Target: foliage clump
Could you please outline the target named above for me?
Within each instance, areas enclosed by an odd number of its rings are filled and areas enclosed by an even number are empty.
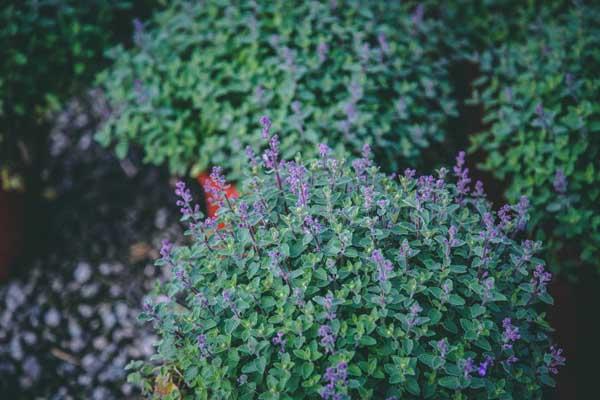
[[[423,7],[401,2],[318,1],[296,2],[261,0],[250,2],[208,0],[204,2],[174,1],[168,9],[158,14],[139,31],[139,45],[131,51],[120,47],[113,50],[114,65],[101,76],[100,81],[113,106],[113,116],[96,137],[104,145],[114,144],[118,155],[124,156],[131,144],[140,145],[146,150],[146,161],[156,164],[168,163],[172,171],[182,175],[190,170],[195,174],[214,165],[222,166],[230,179],[242,178],[245,146],[258,142],[257,121],[269,109],[274,127],[284,133],[281,144],[282,156],[290,160],[297,152],[314,157],[316,145],[325,140],[358,155],[363,142],[370,143],[383,168],[390,172],[402,165],[416,165],[433,145],[444,140],[448,119],[456,113],[441,38],[444,31],[442,24]]]
[[[103,53],[119,41],[130,36],[132,16],[141,9],[143,16],[153,0],[85,0],[6,0],[0,10],[0,109],[0,181],[5,188],[22,188],[24,184],[23,174],[32,169],[39,171],[40,167],[38,163],[46,146],[48,118],[50,113],[60,110],[62,103],[75,94],[83,91],[106,60]]]
[[[376,398],[380,399],[421,398],[450,399],[485,398],[518,399],[541,398],[543,385],[553,385],[553,376],[564,361],[560,350],[550,346],[550,328],[539,306],[553,301],[545,288],[551,277],[536,254],[542,244],[520,239],[527,218],[525,204],[506,205],[497,213],[491,212],[479,181],[472,188],[462,151],[452,174],[442,168],[433,176],[417,176],[410,168],[400,177],[386,176],[372,163],[369,145],[364,147],[362,157],[350,162],[334,158],[327,145],[318,145],[316,160],[281,161],[278,136],[270,134],[268,119],[263,117],[263,134],[269,145],[260,161],[250,153],[250,175],[239,199],[228,199],[223,195],[226,184],[219,168],[214,169],[212,193],[221,208],[216,217],[205,219],[192,202],[191,194],[181,182],[176,191],[191,245],[176,247],[164,241],[158,264],[172,270],[172,279],[161,285],[157,302],[147,304],[141,319],[152,322],[160,338],[155,359],[160,365],[133,363],[130,378],[156,397],[177,398],[183,393],[206,399]]]
[[[597,22],[600,17],[600,7],[579,5],[572,6],[569,12],[548,21],[531,24],[531,35],[524,42],[510,42],[489,50],[482,59],[483,78],[480,82],[479,98],[485,109],[485,124],[490,127],[473,139],[473,148],[485,150],[486,158],[482,166],[507,183],[506,198],[515,202],[521,195],[527,195],[532,203],[530,227],[536,237],[548,245],[552,268],[570,276],[574,265],[595,263],[600,255],[600,177],[598,161],[600,157],[600,105],[597,100],[600,89],[600,80],[597,72],[600,65],[600,53],[598,49],[600,34]]]

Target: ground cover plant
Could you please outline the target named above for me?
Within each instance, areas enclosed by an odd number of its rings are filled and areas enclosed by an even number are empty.
[[[458,0],[449,2],[425,1],[426,7],[435,11],[450,29],[444,37],[446,44],[453,49],[452,57],[454,61],[469,61],[477,64],[481,61],[481,57],[491,48],[496,48],[511,41],[528,39],[530,25],[553,19],[570,8],[572,2],[561,0],[553,0],[542,2],[524,2],[516,0],[491,0],[476,2],[465,0]]]
[[[22,189],[25,183],[23,175],[40,168],[40,160],[47,144],[47,119],[50,114],[59,110],[62,102],[67,100],[73,95],[86,89],[106,60],[102,53],[108,48],[129,37],[132,30],[131,18],[139,11],[145,16],[152,5],[152,1],[116,0],[105,1],[99,0],[80,1],[66,0],[11,0],[5,2],[0,10],[0,41],[4,44],[0,49],[0,178],[5,189]]]
[[[436,159],[434,145],[444,141],[448,119],[456,113],[440,38],[445,32],[443,24],[423,7],[414,3],[341,1],[292,3],[283,1],[230,2],[212,0],[204,2],[174,1],[168,8],[137,28],[137,48],[130,50],[120,47],[111,51],[115,64],[98,78],[112,105],[112,117],[96,137],[101,143],[114,146],[118,155],[124,156],[132,144],[144,147],[147,163],[168,164],[173,172],[181,175],[191,170],[194,175],[214,165],[222,165],[229,179],[241,179],[246,145],[259,143],[258,120],[265,110],[269,110],[274,128],[284,132],[281,145],[282,157],[290,160],[298,151],[307,156],[315,155],[316,145],[325,140],[358,156],[362,143],[370,143],[376,157],[387,171],[397,170],[400,165],[419,165],[426,156]]]
[[[372,163],[370,146],[364,145],[362,157],[350,162],[333,157],[329,146],[318,145],[318,158],[285,162],[280,157],[278,136],[272,134],[267,118],[263,118],[263,136],[269,144],[260,161],[251,153],[248,169],[252,171],[239,199],[227,199],[224,194],[227,186],[220,167],[214,168],[212,193],[221,206],[216,218],[204,219],[183,183],[178,184],[176,193],[191,244],[179,247],[163,241],[158,264],[172,272],[172,279],[159,287],[157,300],[147,304],[141,318],[153,324],[159,338],[154,359],[159,364],[130,363],[131,381],[141,385],[151,397],[173,399],[189,395],[199,399],[354,398],[424,398],[447,399],[488,398],[510,399],[541,398],[544,385],[553,385],[553,377],[564,362],[560,349],[550,346],[550,328],[539,306],[553,301],[545,289],[551,277],[536,254],[542,244],[523,239],[522,230],[527,220],[526,204],[505,205],[498,213],[491,212],[480,182],[471,183],[462,151],[452,172],[441,168],[435,176],[418,176],[409,168],[400,176],[386,176]]]
[[[532,23],[529,27],[530,34],[526,41],[510,41],[487,52],[482,63],[483,77],[479,83],[481,89],[478,94],[485,110],[486,129],[473,139],[473,149],[482,149],[487,156],[482,166],[508,185],[506,196],[511,202],[526,194],[532,206],[530,227],[536,238],[543,240],[548,245],[552,269],[574,278],[580,265],[597,265],[600,245],[600,209],[597,204],[600,199],[598,164],[600,153],[600,106],[597,100],[600,84],[597,72],[600,61],[600,54],[597,50],[600,30],[597,23],[600,13],[599,7],[577,3],[561,16],[550,20]]]

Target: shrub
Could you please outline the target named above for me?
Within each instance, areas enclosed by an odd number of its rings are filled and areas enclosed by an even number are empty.
[[[543,21],[547,18],[554,18],[568,8],[571,3],[564,0],[554,0],[543,2],[524,2],[516,0],[489,0],[481,2],[465,0],[457,0],[450,2],[443,2],[431,1],[431,7],[435,8],[446,25],[453,28],[442,37],[454,51],[454,58],[459,61],[469,60],[476,63],[481,62],[480,58],[488,49],[497,47],[509,41],[528,39],[530,25],[536,22]]]
[[[281,1],[228,2],[211,0],[204,2],[174,1],[169,9],[158,14],[139,30],[139,46],[132,51],[119,47],[113,50],[114,65],[101,76],[100,80],[114,109],[113,117],[96,138],[105,145],[115,144],[117,153],[123,157],[131,144],[141,145],[146,150],[146,161],[157,164],[168,163],[172,171],[182,174],[190,170],[195,174],[213,165],[222,165],[231,180],[241,178],[244,165],[244,147],[259,142],[258,120],[267,108],[272,112],[274,127],[285,133],[281,146],[283,158],[290,159],[298,152],[311,157],[317,144],[325,139],[358,155],[363,142],[369,142],[385,170],[392,171],[406,163],[417,164],[426,148],[443,140],[446,122],[455,110],[439,38],[444,31],[439,21],[426,15],[424,8],[389,2],[334,1],[297,3]]]
[[[481,83],[481,99],[485,109],[486,130],[473,139],[473,149],[484,149],[486,157],[483,167],[509,183],[505,195],[512,202],[524,193],[528,196],[533,206],[530,226],[537,238],[545,241],[548,246],[553,268],[567,274],[573,274],[572,267],[582,263],[595,263],[600,255],[600,197],[598,163],[600,156],[600,105],[597,100],[600,84],[597,73],[600,62],[600,54],[597,50],[600,34],[596,23],[600,15],[598,7],[576,6],[568,13],[553,22],[532,25],[532,34],[526,42],[512,43],[490,50],[486,56],[487,62],[482,64],[485,79]]]
[[[38,161],[46,143],[46,136],[42,127],[50,110],[57,110],[62,102],[87,85],[104,61],[103,52],[125,36],[129,36],[131,13],[135,13],[134,0],[89,0],[84,2],[75,0],[57,0],[8,0],[0,10],[0,42],[4,44],[0,49],[0,129],[0,169],[3,185],[12,187],[23,186],[23,179],[19,175],[29,168],[39,168]],[[137,6],[148,6],[151,1],[136,1]]]
[[[497,398],[507,399],[540,398],[543,384],[552,385],[557,366],[564,362],[561,351],[549,346],[550,329],[538,305],[553,302],[545,287],[551,277],[535,254],[541,243],[516,240],[527,216],[522,205],[504,206],[497,216],[490,211],[479,182],[470,197],[469,179],[462,152],[453,173],[459,177],[456,185],[449,182],[446,169],[440,169],[437,176],[414,177],[415,171],[409,169],[398,179],[381,174],[368,157],[370,150],[366,145],[362,157],[351,163],[333,158],[327,145],[319,145],[320,158],[309,161],[279,161],[277,136],[272,136],[261,165],[251,159],[252,174],[240,198],[228,201],[223,194],[225,182],[218,167],[213,172],[213,192],[222,206],[216,218],[203,220],[183,183],[178,185],[179,202],[192,244],[175,248],[165,241],[158,264],[173,270],[173,278],[159,288],[161,301],[146,305],[142,320],[152,321],[159,336],[156,358],[158,366],[133,362],[130,378],[158,397],[173,398],[188,394],[204,399],[347,398],[433,398],[440,399]]]

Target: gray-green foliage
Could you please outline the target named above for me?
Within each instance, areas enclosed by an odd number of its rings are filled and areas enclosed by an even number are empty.
[[[178,1],[148,22],[139,47],[131,51],[120,47],[113,50],[114,65],[99,78],[114,107],[114,116],[96,138],[103,144],[114,144],[119,155],[125,155],[130,144],[140,145],[146,150],[146,161],[157,164],[168,163],[172,171],[182,174],[190,169],[195,173],[212,165],[222,165],[231,179],[240,179],[244,161],[243,151],[246,145],[258,143],[257,120],[268,109],[275,127],[285,133],[282,139],[282,153],[288,160],[298,152],[313,156],[316,144],[325,140],[358,155],[363,142],[369,142],[385,170],[392,171],[403,165],[416,165],[431,145],[444,139],[447,119],[455,113],[440,36],[446,33],[442,24],[419,8],[404,2],[315,1],[299,2],[261,0],[252,2],[211,0],[202,2]]]
[[[534,23],[529,26],[530,34],[526,41],[512,41],[487,51],[482,58],[483,77],[480,81],[478,94],[485,110],[485,122],[488,128],[473,139],[473,149],[484,149],[486,156],[482,167],[507,183],[506,195],[509,201],[515,201],[522,195],[527,195],[533,205],[530,227],[537,238],[545,241],[549,248],[553,268],[567,275],[574,275],[573,268],[585,263],[595,265],[600,255],[600,111],[599,95],[600,39],[600,8],[596,6],[573,5],[571,9],[558,17]]]
[[[0,173],[3,186],[8,188],[23,187],[21,174],[33,166],[39,168],[38,163],[46,144],[45,121],[50,111],[56,111],[65,100],[83,90],[92,78],[106,62],[103,52],[130,35],[132,17],[141,10],[144,15],[155,3],[151,0],[5,0],[0,9],[0,101]]]
[[[443,41],[454,51],[452,58],[459,62],[469,61],[478,63],[482,54],[491,48],[495,48],[513,40],[526,40],[531,33],[529,29],[532,24],[537,23],[542,24],[548,20],[555,18],[569,8],[573,2],[566,0],[548,0],[543,2],[526,0],[481,0],[477,1],[465,0],[457,0],[445,2],[434,1],[425,2],[427,8],[436,10],[445,25],[450,28],[443,37]]]
[[[152,322],[160,338],[154,364],[131,363],[131,380],[143,386],[149,396],[176,399],[185,394],[200,399],[297,399],[301,398],[454,399],[541,399],[542,385],[553,385],[552,375],[564,360],[557,349],[549,348],[550,328],[538,305],[553,302],[545,287],[550,276],[543,270],[543,262],[534,255],[541,244],[517,240],[520,217],[515,206],[504,210],[498,222],[483,197],[465,197],[462,164],[457,167],[463,181],[459,188],[445,178],[446,170],[440,170],[438,175],[415,178],[409,169],[400,179],[383,176],[368,158],[368,150],[351,164],[332,158],[326,146],[318,148],[322,158],[309,161],[277,162],[277,141],[273,137],[263,165],[251,162],[252,175],[238,200],[220,198],[221,210],[215,219],[204,219],[193,207],[191,196],[181,183],[177,190],[191,245],[173,248],[165,242],[159,264],[173,271],[173,278],[160,287],[160,301],[148,305],[141,319]],[[213,193],[222,193],[225,180],[215,171]]]

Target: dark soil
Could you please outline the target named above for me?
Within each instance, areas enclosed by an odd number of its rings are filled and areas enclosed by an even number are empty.
[[[100,121],[101,97],[97,92],[82,99],[73,100],[64,111],[56,117],[39,192],[44,195],[28,203],[27,222],[28,239],[25,254],[14,267],[11,281],[0,286],[0,393],[7,399],[47,398],[52,399],[110,399],[135,397],[136,390],[126,382],[125,364],[131,360],[147,358],[151,354],[154,339],[149,326],[143,327],[136,321],[145,295],[150,292],[156,280],[169,273],[152,266],[162,239],[181,237],[170,177],[165,170],[154,168],[140,168],[141,158],[133,154],[124,160],[117,160],[110,149],[103,149],[94,142],[92,136]]]

